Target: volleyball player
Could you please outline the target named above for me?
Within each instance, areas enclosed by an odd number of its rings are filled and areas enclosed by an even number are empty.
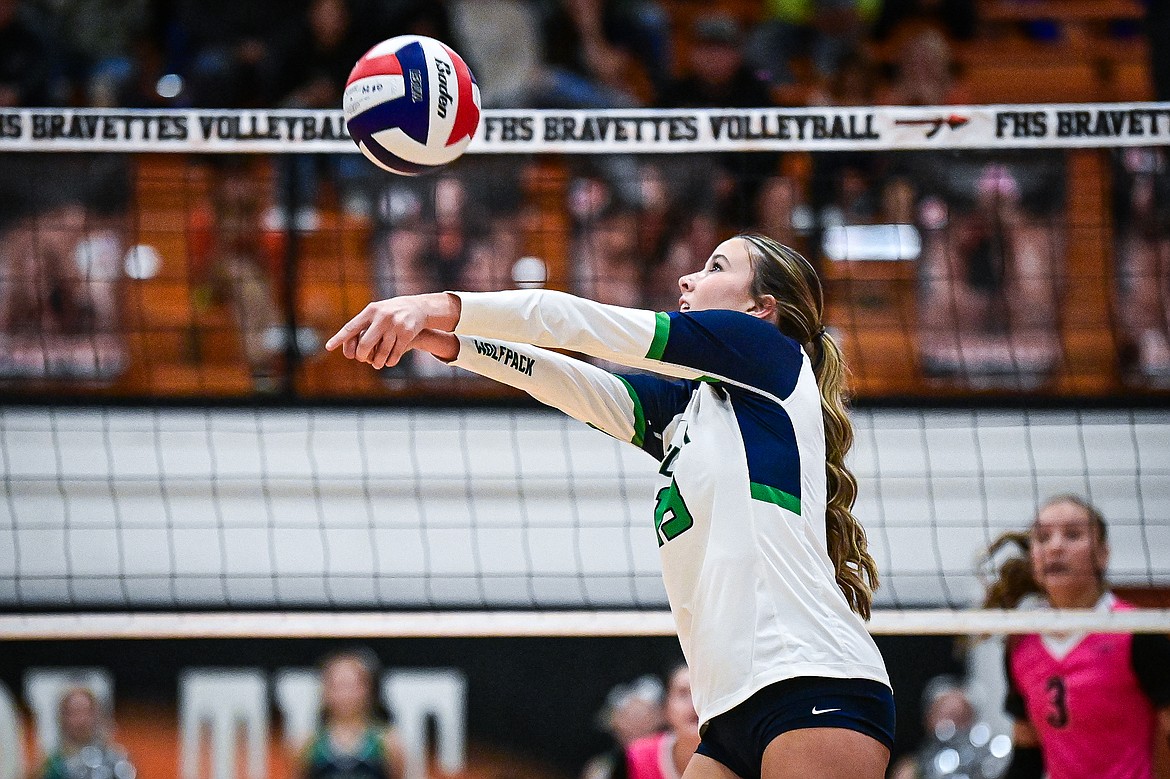
[[[689,669],[685,662],[680,662],[669,671],[666,688],[665,715],[667,727],[665,731],[634,740],[624,751],[624,764],[619,766],[612,779],[680,779],[700,741],[697,717],[692,698]]]
[[[321,664],[322,713],[320,727],[300,753],[296,775],[301,779],[403,779],[405,771],[405,751],[395,731],[376,718],[374,701],[377,663],[368,653],[360,650],[349,650],[330,655]]]
[[[1080,634],[1026,635],[1010,638],[1004,655],[1009,689],[1005,707],[1014,719],[1014,754],[1006,779],[1038,779],[1045,774],[1052,779],[1154,779],[1155,754],[1161,753],[1162,776],[1169,775],[1167,739],[1170,734],[1170,639],[1163,635]],[[1105,576],[1109,553],[1106,524],[1100,512],[1078,496],[1060,495],[1043,504],[1028,534],[1006,534],[992,545],[989,555],[1015,543],[1026,555],[1005,560],[986,597],[985,607],[1014,608],[1027,598],[1042,607],[1128,611],[1133,607],[1111,594]]]
[[[72,687],[63,694],[59,702],[60,743],[45,762],[37,779],[135,779],[137,772],[124,749],[110,740],[108,719],[99,700],[90,688]]]
[[[420,348],[454,364],[513,386],[655,456],[662,479],[653,515],[666,589],[691,675],[693,697],[703,738],[684,779],[784,779],[791,777],[877,779],[885,774],[894,728],[893,699],[882,657],[865,628],[877,574],[861,527],[851,512],[857,484],[843,462],[853,431],[844,407],[845,371],[841,352],[822,324],[823,294],[816,272],[801,255],[764,236],[743,235],[721,243],[700,269],[679,279],[679,311],[670,314],[614,307],[551,291],[435,294],[373,302],[330,339],[326,347],[379,368],[396,363],[409,348]],[[539,347],[562,348],[668,376],[618,375]]]

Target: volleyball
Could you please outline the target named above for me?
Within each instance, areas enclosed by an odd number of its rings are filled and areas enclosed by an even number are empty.
[[[425,36],[405,35],[391,38],[375,45],[358,61],[349,76],[343,96],[343,111],[350,135],[366,157],[383,169],[396,174],[412,176],[434,170],[453,161],[463,154],[475,133],[480,121],[480,92],[471,71],[459,55],[440,41]]]

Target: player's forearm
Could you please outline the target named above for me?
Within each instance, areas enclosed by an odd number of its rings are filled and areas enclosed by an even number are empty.
[[[1155,724],[1154,765],[1156,779],[1170,779],[1170,707],[1163,707],[1157,710]]]
[[[537,400],[624,441],[634,441],[636,432],[636,416],[634,402],[623,382],[612,374],[590,364],[531,345],[470,336],[458,336],[457,358],[451,363],[478,374],[523,390]]]
[[[426,313],[426,328],[449,333],[454,331],[460,319],[462,304],[460,299],[457,295],[445,292],[421,294],[417,296]]]
[[[544,290],[518,290],[486,293],[454,293],[460,298],[462,307],[455,333],[510,340],[539,346],[567,349],[627,365],[643,366],[659,328],[658,318],[654,312],[606,305],[560,292]]]
[[[451,362],[458,357],[460,349],[458,337],[449,332],[428,329],[421,331],[412,344],[412,348],[428,352],[437,358],[445,362]]]
[[[1043,756],[1040,748],[1038,735],[1031,723],[1025,720],[1018,720],[1013,723],[1012,737],[1013,745],[1012,757],[1003,779],[1040,779],[1044,774],[1044,765]]]

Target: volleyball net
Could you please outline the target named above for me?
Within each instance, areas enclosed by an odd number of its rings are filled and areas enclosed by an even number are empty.
[[[1166,306],[1170,243],[1170,104],[635,111],[487,111],[469,155],[432,178],[387,177],[357,155],[338,112],[0,110],[1,436],[5,498],[0,513],[0,636],[663,635],[671,633],[650,519],[654,464],[640,452],[477,378],[416,357],[382,373],[321,352],[322,341],[371,299],[420,291],[549,286],[621,305],[673,309],[678,276],[699,266],[716,242],[741,230],[761,230],[801,249],[822,272],[828,319],[854,371],[858,508],[882,575],[874,632],[950,634],[1048,629],[1170,630],[1170,422]],[[982,553],[1002,531],[1025,529],[1046,497],[1072,491],[1099,505],[1110,524],[1110,581],[1151,608],[1120,615],[979,612]]]

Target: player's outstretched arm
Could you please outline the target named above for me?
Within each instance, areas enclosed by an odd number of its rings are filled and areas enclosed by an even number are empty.
[[[798,346],[784,341],[775,327],[750,315],[728,311],[705,311],[680,316],[608,305],[551,290],[515,290],[483,293],[451,292],[393,298],[369,304],[325,344],[328,350],[342,349],[344,355],[379,368],[395,365],[425,329],[575,351],[620,364],[678,378],[695,379],[705,376],[759,388],[783,397],[791,390],[801,366],[802,356]],[[759,360],[760,351],[768,351],[769,360]]]
[[[588,363],[534,346],[499,340],[456,335],[432,330],[423,330],[414,341],[412,348],[424,350],[453,365],[525,391],[538,401],[555,408],[620,440],[643,446],[646,425],[640,401],[631,385],[617,376]]]
[[[536,399],[623,441],[642,447],[647,445],[647,417],[640,394],[654,399],[653,387],[673,385],[666,380],[639,377],[639,390],[632,386],[633,379],[623,379],[596,366],[528,344],[511,343],[500,340],[459,336],[439,330],[421,329],[409,342],[409,348],[432,353],[441,360],[524,391]],[[349,357],[356,359],[352,344],[359,338],[344,330],[330,340],[331,349],[351,343]],[[395,344],[407,338],[394,336]]]
[[[662,372],[684,378],[696,378],[700,373],[681,366],[665,366],[650,357],[664,336],[664,316],[647,311],[602,304],[561,292],[539,290],[478,293],[454,292],[397,297],[370,303],[326,342],[327,350],[341,349],[345,357],[368,363],[377,369],[397,364],[423,330],[495,338],[539,346],[568,349],[626,365]]]
[[[567,349],[659,374],[686,379],[706,378],[740,384],[784,398],[793,390],[805,358],[798,343],[782,335],[773,323],[743,312],[728,310],[707,310],[671,314],[606,305],[553,290],[518,290],[492,293],[454,293],[461,299],[461,312],[455,333],[499,338],[546,347]]]

